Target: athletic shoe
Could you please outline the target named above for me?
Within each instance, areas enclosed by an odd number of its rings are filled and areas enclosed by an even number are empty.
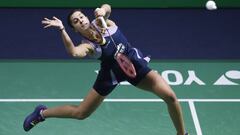
[[[28,131],[38,124],[40,122],[44,121],[45,119],[41,116],[40,112],[46,109],[47,109],[47,107],[43,105],[38,105],[32,113],[26,117],[24,122],[23,127],[25,131]]]

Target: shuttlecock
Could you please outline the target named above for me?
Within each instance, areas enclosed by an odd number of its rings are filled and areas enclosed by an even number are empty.
[[[217,9],[217,5],[216,4],[213,0],[209,0],[208,2],[207,0],[206,7],[208,10],[216,10]]]

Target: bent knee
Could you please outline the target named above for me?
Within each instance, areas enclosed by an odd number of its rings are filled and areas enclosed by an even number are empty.
[[[77,112],[74,114],[74,118],[78,119],[79,120],[83,120],[87,118],[91,115],[91,113]]]
[[[168,104],[172,104],[178,102],[176,95],[174,93],[170,93],[172,94],[165,95],[163,98],[164,101]]]

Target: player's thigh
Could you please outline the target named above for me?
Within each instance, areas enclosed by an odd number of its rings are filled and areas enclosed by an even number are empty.
[[[167,83],[158,73],[154,71],[150,71],[140,82],[137,86],[138,88],[152,92],[159,96],[159,97],[164,98],[171,96],[175,96],[174,92],[173,91],[169,85]]]
[[[101,96],[100,94],[96,92],[96,90],[92,88],[89,92],[88,94],[80,104],[79,106],[79,110],[80,110],[85,114],[90,114],[95,111],[98,106],[102,103],[105,98],[105,96]]]

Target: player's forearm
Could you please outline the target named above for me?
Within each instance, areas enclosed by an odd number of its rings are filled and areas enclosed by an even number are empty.
[[[62,29],[61,32],[62,39],[65,47],[68,53],[72,55],[74,54],[74,51],[75,47],[71,39],[65,29]]]
[[[105,10],[106,13],[104,17],[106,19],[108,19],[111,13],[111,6],[108,4],[104,4],[100,7]]]

